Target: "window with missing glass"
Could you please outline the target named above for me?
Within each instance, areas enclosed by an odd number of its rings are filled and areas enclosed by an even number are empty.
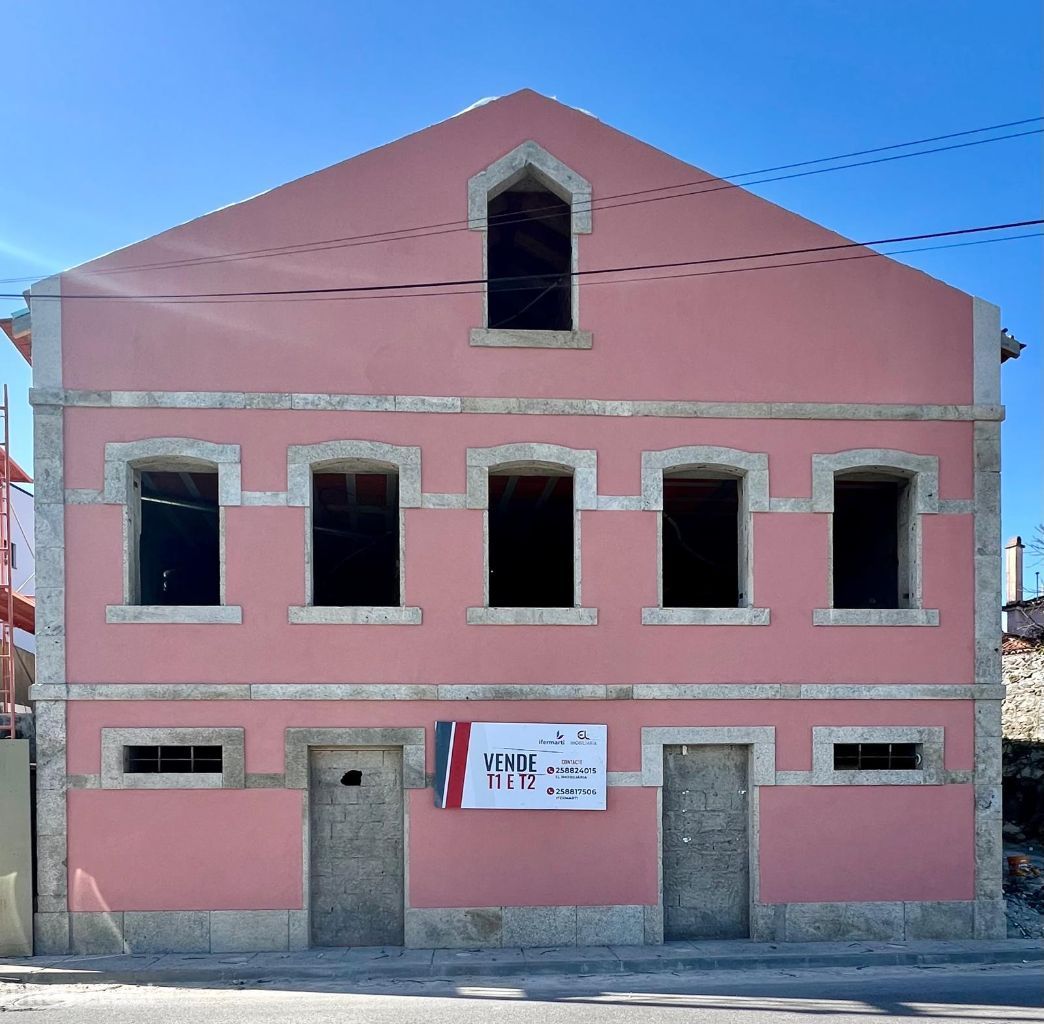
[[[836,743],[833,747],[833,766],[835,771],[914,771],[922,768],[922,745],[918,743]]]
[[[223,770],[223,748],[219,745],[132,745],[124,747],[124,772],[130,774],[220,774]]]

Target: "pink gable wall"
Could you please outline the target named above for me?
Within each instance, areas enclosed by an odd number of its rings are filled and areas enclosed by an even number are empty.
[[[762,271],[626,284],[582,286],[582,325],[595,333],[593,351],[469,350],[464,328],[481,325],[481,294],[472,286],[456,297],[173,304],[65,300],[65,386],[82,388],[295,391],[787,401],[960,403],[970,401],[971,339],[969,297],[920,273],[876,257],[797,270]],[[245,202],[209,215],[89,264],[91,271],[253,251],[294,242],[345,239],[393,228],[461,222],[466,216],[466,180],[530,136],[593,183],[595,199],[652,187],[703,181],[708,175],[576,111],[526,90]],[[306,254],[96,276],[66,275],[64,294],[178,294],[481,278],[483,240],[478,232],[457,229],[407,241],[341,245]],[[706,259],[837,244],[841,237],[738,189],[727,188],[688,198],[594,210],[595,232],[580,238],[580,269]]]

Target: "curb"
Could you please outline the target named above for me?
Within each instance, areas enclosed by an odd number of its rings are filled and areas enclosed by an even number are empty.
[[[382,979],[449,980],[466,977],[511,977],[539,975],[605,975],[654,974],[682,970],[692,972],[777,970],[783,968],[813,969],[831,967],[986,965],[1044,962],[1044,947],[1031,940],[1012,940],[985,948],[876,950],[863,948],[846,951],[789,950],[782,946],[768,952],[705,955],[696,950],[649,954],[599,955],[582,959],[540,959],[540,950],[529,951],[531,957],[499,959],[495,950],[459,954],[468,958],[459,962],[433,958],[431,963],[371,960],[357,964],[334,961],[307,963],[270,960],[238,963],[150,965],[135,969],[116,964],[108,969],[94,958],[92,966],[73,971],[66,962],[40,967],[24,963],[0,963],[0,982],[39,985],[115,984],[143,985],[201,983],[234,983],[286,977],[359,983]],[[453,951],[437,951],[447,957]]]

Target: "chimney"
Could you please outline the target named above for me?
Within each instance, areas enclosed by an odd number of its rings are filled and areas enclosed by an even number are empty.
[[[1016,536],[1008,542],[1005,548],[1005,567],[1006,579],[1005,604],[1011,604],[1016,603],[1022,600],[1023,592],[1023,558],[1024,546],[1020,537]]]

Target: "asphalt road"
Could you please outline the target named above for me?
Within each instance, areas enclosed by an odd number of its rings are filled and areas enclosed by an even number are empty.
[[[544,977],[442,981],[390,980],[346,987],[313,980],[275,979],[241,985],[204,987],[54,986],[0,985],[0,1012],[30,1012],[33,1024],[284,1024],[300,1021],[310,1024],[529,1024],[735,1024],[890,1024],[901,1021],[1023,1024],[1043,1021],[1044,982],[1039,964],[976,967],[829,969],[788,972],[700,973],[598,977]]]

